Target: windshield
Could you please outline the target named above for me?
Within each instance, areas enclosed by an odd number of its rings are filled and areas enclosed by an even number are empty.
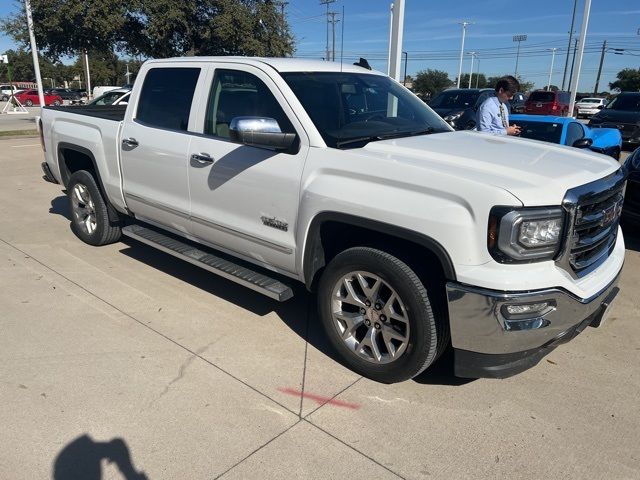
[[[549,122],[525,121],[517,121],[517,125],[521,127],[520,137],[554,143],[560,143],[563,125],[561,123]]]
[[[121,97],[129,92],[108,92],[103,95],[95,99],[88,103],[88,105],[111,105]]]
[[[452,130],[420,100],[388,77],[380,75],[362,73],[321,72],[289,72],[280,74],[293,91],[309,115],[328,146],[334,148],[357,147],[369,141],[398,136],[406,136],[424,133],[443,132]]]
[[[476,91],[460,90],[454,90],[450,91],[446,91],[441,93],[432,100],[429,104],[430,107],[435,108],[448,108],[452,109],[456,108],[465,109],[474,106],[479,96],[480,92]]]
[[[624,111],[640,111],[640,94],[629,94],[625,95],[619,95],[612,100],[605,108],[608,109]]]

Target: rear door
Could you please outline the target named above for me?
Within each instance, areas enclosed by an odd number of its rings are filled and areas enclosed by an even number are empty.
[[[199,61],[186,62],[152,63],[143,71],[144,79],[141,89],[136,92],[125,117],[121,136],[122,142],[120,147],[124,194],[128,207],[139,218],[183,233],[188,232],[189,220],[188,155],[195,116],[198,106],[196,101],[198,85],[206,70],[206,65]]]
[[[265,266],[287,273],[295,272],[295,236],[301,178],[309,143],[305,133],[280,89],[267,74],[255,66],[223,62],[215,64],[210,72],[200,114],[199,136],[193,138],[190,148],[191,155],[188,170],[191,205],[192,228],[195,235],[207,243]],[[244,116],[276,118],[282,132],[298,134],[298,141],[295,148],[287,152],[238,144],[230,141],[229,126],[231,119]]]

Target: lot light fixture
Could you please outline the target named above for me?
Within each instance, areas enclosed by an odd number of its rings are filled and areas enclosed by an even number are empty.
[[[514,76],[517,78],[518,68],[519,55],[520,47],[521,42],[527,40],[527,36],[526,34],[524,35],[514,35],[513,37],[513,41],[518,43],[516,59],[515,72]]]

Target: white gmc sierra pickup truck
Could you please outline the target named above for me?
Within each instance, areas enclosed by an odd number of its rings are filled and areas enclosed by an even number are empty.
[[[291,59],[224,57],[149,60],[142,67],[126,107],[44,107],[40,125],[46,161],[42,164],[46,180],[64,185],[69,199],[74,234],[92,246],[116,242],[124,234],[283,302],[294,294],[288,283],[298,280],[317,293],[319,316],[330,342],[345,364],[358,373],[383,383],[409,379],[429,367],[451,345],[456,376],[505,378],[533,366],[558,345],[573,338],[587,326],[598,326],[616,294],[625,251],[619,221],[627,170],[609,157],[572,148],[521,139],[453,130],[412,93],[387,76],[358,66]]]

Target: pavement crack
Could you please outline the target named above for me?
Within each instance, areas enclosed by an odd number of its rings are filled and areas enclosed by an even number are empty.
[[[164,388],[160,395],[147,406],[150,407],[161,399],[165,395],[169,392],[171,386],[183,378],[186,371],[189,366],[195,359],[200,358],[201,354],[205,352],[215,341],[214,341],[195,351],[195,355],[190,356],[180,365],[177,376],[170,381]]]
[[[312,302],[307,302],[306,316],[305,335],[305,349],[304,354],[303,373],[301,385],[300,406],[298,416],[299,419],[302,419],[303,404],[306,381],[306,375],[308,354],[309,336],[309,326],[311,314],[310,311]]]

